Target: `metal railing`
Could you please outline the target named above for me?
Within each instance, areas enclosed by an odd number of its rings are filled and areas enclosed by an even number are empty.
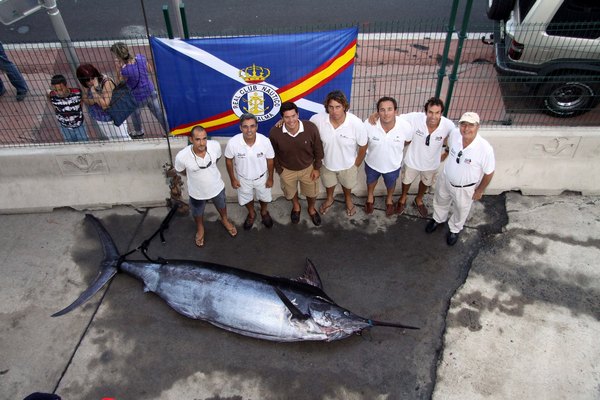
[[[522,27],[515,37],[500,41],[501,30],[496,31],[496,40],[500,43],[497,54],[493,45],[489,44],[490,25],[483,27],[471,26],[458,52],[459,34],[453,32],[447,59],[443,58],[447,27],[444,21],[400,22],[360,26],[357,53],[354,65],[351,111],[363,119],[374,111],[377,100],[382,96],[394,96],[398,101],[400,113],[420,111],[424,103],[441,87],[440,97],[451,104],[446,111],[449,118],[457,120],[464,111],[479,112],[483,124],[511,127],[536,126],[600,126],[600,109],[597,105],[600,93],[599,39],[589,39],[599,31],[597,24],[589,23],[577,27],[572,24],[561,28],[555,24],[550,28],[552,35],[539,35],[545,28],[538,26]],[[17,64],[29,85],[29,92],[24,101],[15,101],[15,91],[4,74],[0,73],[7,91],[0,99],[0,146],[68,145],[61,133],[53,109],[47,98],[51,76],[62,73],[73,88],[79,85],[60,46],[56,43],[10,44],[4,43],[9,58]],[[75,50],[81,63],[91,63],[101,72],[115,77],[116,66],[110,48],[114,42],[125,41],[133,53],[144,54],[151,63],[152,57],[147,37],[87,42],[73,42]],[[145,135],[143,140],[165,140],[166,134],[148,109],[143,109],[142,119]],[[85,123],[90,141],[108,140],[86,110]],[[550,62],[544,68],[554,68],[559,61],[561,67],[542,77],[532,74],[542,62]],[[310,28],[286,29],[284,33],[302,32],[341,28],[320,26]],[[575,117],[563,118],[555,109],[577,108]],[[504,74],[499,74],[495,67],[497,60],[507,62]],[[203,32],[192,36],[220,36],[219,32]],[[454,79],[451,97],[447,98],[450,79]],[[570,35],[570,40],[564,40],[560,32]],[[485,35],[488,43],[481,40]]]

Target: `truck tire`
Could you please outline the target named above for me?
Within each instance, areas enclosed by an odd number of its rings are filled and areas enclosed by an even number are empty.
[[[509,17],[511,12],[514,8],[515,0],[488,0],[488,4],[487,13],[488,18],[494,20],[505,20]]]
[[[600,93],[598,89],[594,84],[578,79],[570,79],[566,75],[558,81],[548,82],[541,86],[538,92],[543,102],[544,112],[552,116],[565,118],[572,117],[585,113],[594,107],[598,100]]]

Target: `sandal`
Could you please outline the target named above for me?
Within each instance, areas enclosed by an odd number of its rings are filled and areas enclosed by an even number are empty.
[[[196,234],[195,238],[195,242],[196,246],[201,248],[204,247],[204,236],[199,236]]]
[[[355,215],[357,211],[355,205],[353,205],[350,209],[346,209],[346,213],[348,217],[351,217]]]
[[[321,214],[326,215],[329,210],[333,204],[333,200],[330,204],[322,203],[319,210]]]
[[[226,225],[222,223],[222,224],[225,229],[229,234],[232,237],[236,237],[237,235],[237,230],[235,226],[230,222],[231,226],[230,228],[226,228],[228,227]]]

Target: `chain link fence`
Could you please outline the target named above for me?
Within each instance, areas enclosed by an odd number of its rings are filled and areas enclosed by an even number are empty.
[[[354,68],[351,111],[363,119],[374,111],[377,100],[384,95],[397,98],[400,113],[420,111],[424,103],[440,89],[439,97],[447,103],[447,116],[456,121],[465,110],[480,113],[482,124],[511,128],[557,126],[600,126],[600,108],[598,102],[600,91],[600,47],[598,23],[545,27],[521,27],[521,32],[509,34],[498,25],[496,31],[490,32],[490,24],[483,27],[472,26],[467,34],[453,33],[446,57],[445,48],[448,28],[444,21],[361,24]],[[4,43],[4,48],[8,56],[19,68],[28,83],[29,91],[24,101],[15,101],[16,92],[4,73],[0,73],[7,91],[0,99],[0,146],[9,147],[69,144],[61,132],[53,107],[48,98],[52,75],[63,74],[71,88],[80,86],[59,43],[13,44]],[[79,62],[92,64],[101,72],[117,80],[115,57],[109,49],[117,41],[126,42],[132,54],[143,54],[152,66],[152,55],[146,37],[80,42],[72,43]],[[141,111],[141,121],[145,135],[142,140],[164,140],[167,134],[147,107]],[[110,138],[98,125],[84,105],[84,123],[89,141],[126,140],[130,137]],[[343,26],[290,29],[270,33],[288,33],[338,29]],[[577,108],[575,113],[557,113],[550,108]],[[509,66],[501,75],[494,66],[499,61]],[[542,63],[547,70],[543,76],[534,74]],[[131,118],[126,123],[129,133],[134,133]],[[216,33],[204,32],[196,36],[216,36]],[[491,36],[493,32],[497,45],[496,51]],[[564,34],[575,40],[562,40]],[[156,83],[156,77],[151,70],[150,77]]]

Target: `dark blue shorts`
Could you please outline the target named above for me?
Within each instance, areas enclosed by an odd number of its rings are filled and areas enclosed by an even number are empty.
[[[365,162],[365,169],[366,179],[367,185],[374,183],[383,175],[384,182],[387,189],[391,189],[395,187],[396,182],[400,174],[401,168],[387,173],[381,173],[373,169]]]
[[[218,195],[211,199],[203,200],[200,200],[189,197],[189,205],[193,217],[203,216],[206,204],[210,200],[211,200],[217,209],[217,210],[221,210],[226,208],[226,204],[225,187]]]

